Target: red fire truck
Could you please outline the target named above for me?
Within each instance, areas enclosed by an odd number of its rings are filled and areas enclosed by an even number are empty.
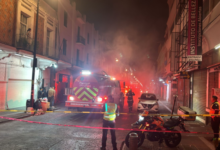
[[[65,106],[69,108],[77,108],[78,112],[85,108],[90,109],[95,109],[100,110],[103,108],[103,104],[105,103],[108,98],[108,95],[112,95],[114,99],[114,102],[120,106],[121,107],[123,107],[124,103],[124,99],[122,102],[121,98],[122,99],[121,95],[123,95],[121,91],[120,82],[114,78],[112,78],[104,72],[98,73],[93,73],[89,71],[85,70],[81,71],[81,75],[77,77],[73,84],[73,88],[65,92],[67,96],[67,101],[65,102]]]

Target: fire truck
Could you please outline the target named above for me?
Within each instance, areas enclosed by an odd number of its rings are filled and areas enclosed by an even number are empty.
[[[93,73],[89,71],[85,70],[83,70],[80,75],[76,78],[73,84],[73,88],[68,89],[64,89],[67,96],[67,101],[65,102],[65,106],[69,108],[67,109],[75,108],[79,111],[83,110],[84,109],[94,109],[100,111],[102,110],[104,104],[108,99],[108,95],[112,95],[114,99],[114,102],[120,106],[120,109],[124,104],[124,100],[122,100],[122,96],[123,94],[121,90],[120,83],[120,81],[116,80],[117,79],[111,77],[104,72],[104,71],[100,73]]]

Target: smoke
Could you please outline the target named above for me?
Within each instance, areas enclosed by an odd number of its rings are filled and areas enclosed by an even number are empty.
[[[77,9],[78,9],[83,13],[87,15],[87,20],[94,23],[96,27],[105,39],[105,51],[108,55],[110,50],[119,53],[123,54],[123,63],[131,66],[135,70],[138,77],[144,84],[148,82],[153,78],[157,56],[158,56],[158,47],[160,43],[164,41],[164,35],[166,27],[166,23],[168,15],[168,6],[165,0],[99,0],[81,0],[75,0]]]

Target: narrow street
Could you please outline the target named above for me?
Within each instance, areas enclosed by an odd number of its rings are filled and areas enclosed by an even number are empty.
[[[102,130],[98,129],[72,128],[74,127],[63,127],[51,125],[46,125],[13,121],[11,121],[6,123],[0,124],[0,149],[5,150],[29,150],[27,149],[36,150],[98,150],[101,145]],[[47,114],[25,118],[25,120],[35,121],[58,124],[77,125],[85,126],[102,127],[102,115],[86,114],[77,114],[47,113]],[[212,150],[210,146],[212,144],[207,139],[211,139],[212,135],[183,134],[181,143],[178,147],[173,149],[184,150]],[[131,116],[125,115],[120,115],[116,120],[116,128],[131,128],[131,124],[138,120],[138,116],[132,115]],[[208,132],[213,132],[210,128],[198,122],[186,122],[186,128],[191,131]],[[158,142],[150,142],[146,140],[140,149],[141,150],[154,150],[158,149]],[[164,101],[160,101],[160,114],[170,114],[171,107]],[[116,131],[117,141],[119,149],[122,142],[123,142],[128,131]],[[108,150],[112,150],[111,139],[110,134],[108,134],[107,147]],[[63,106],[57,111],[67,110]],[[164,143],[162,149],[169,150]],[[127,112],[127,106],[126,104],[124,112]]]

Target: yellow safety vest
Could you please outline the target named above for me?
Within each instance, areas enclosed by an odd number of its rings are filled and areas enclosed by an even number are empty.
[[[107,121],[114,121],[116,117],[116,113],[115,113],[117,108],[117,104],[113,103],[105,103],[105,111],[103,119]]]
[[[219,107],[218,109],[220,110],[220,106],[218,102],[215,102],[211,105],[209,114],[215,114],[215,109],[212,108],[214,104],[216,104],[217,103]],[[211,116],[213,118],[216,116]]]

